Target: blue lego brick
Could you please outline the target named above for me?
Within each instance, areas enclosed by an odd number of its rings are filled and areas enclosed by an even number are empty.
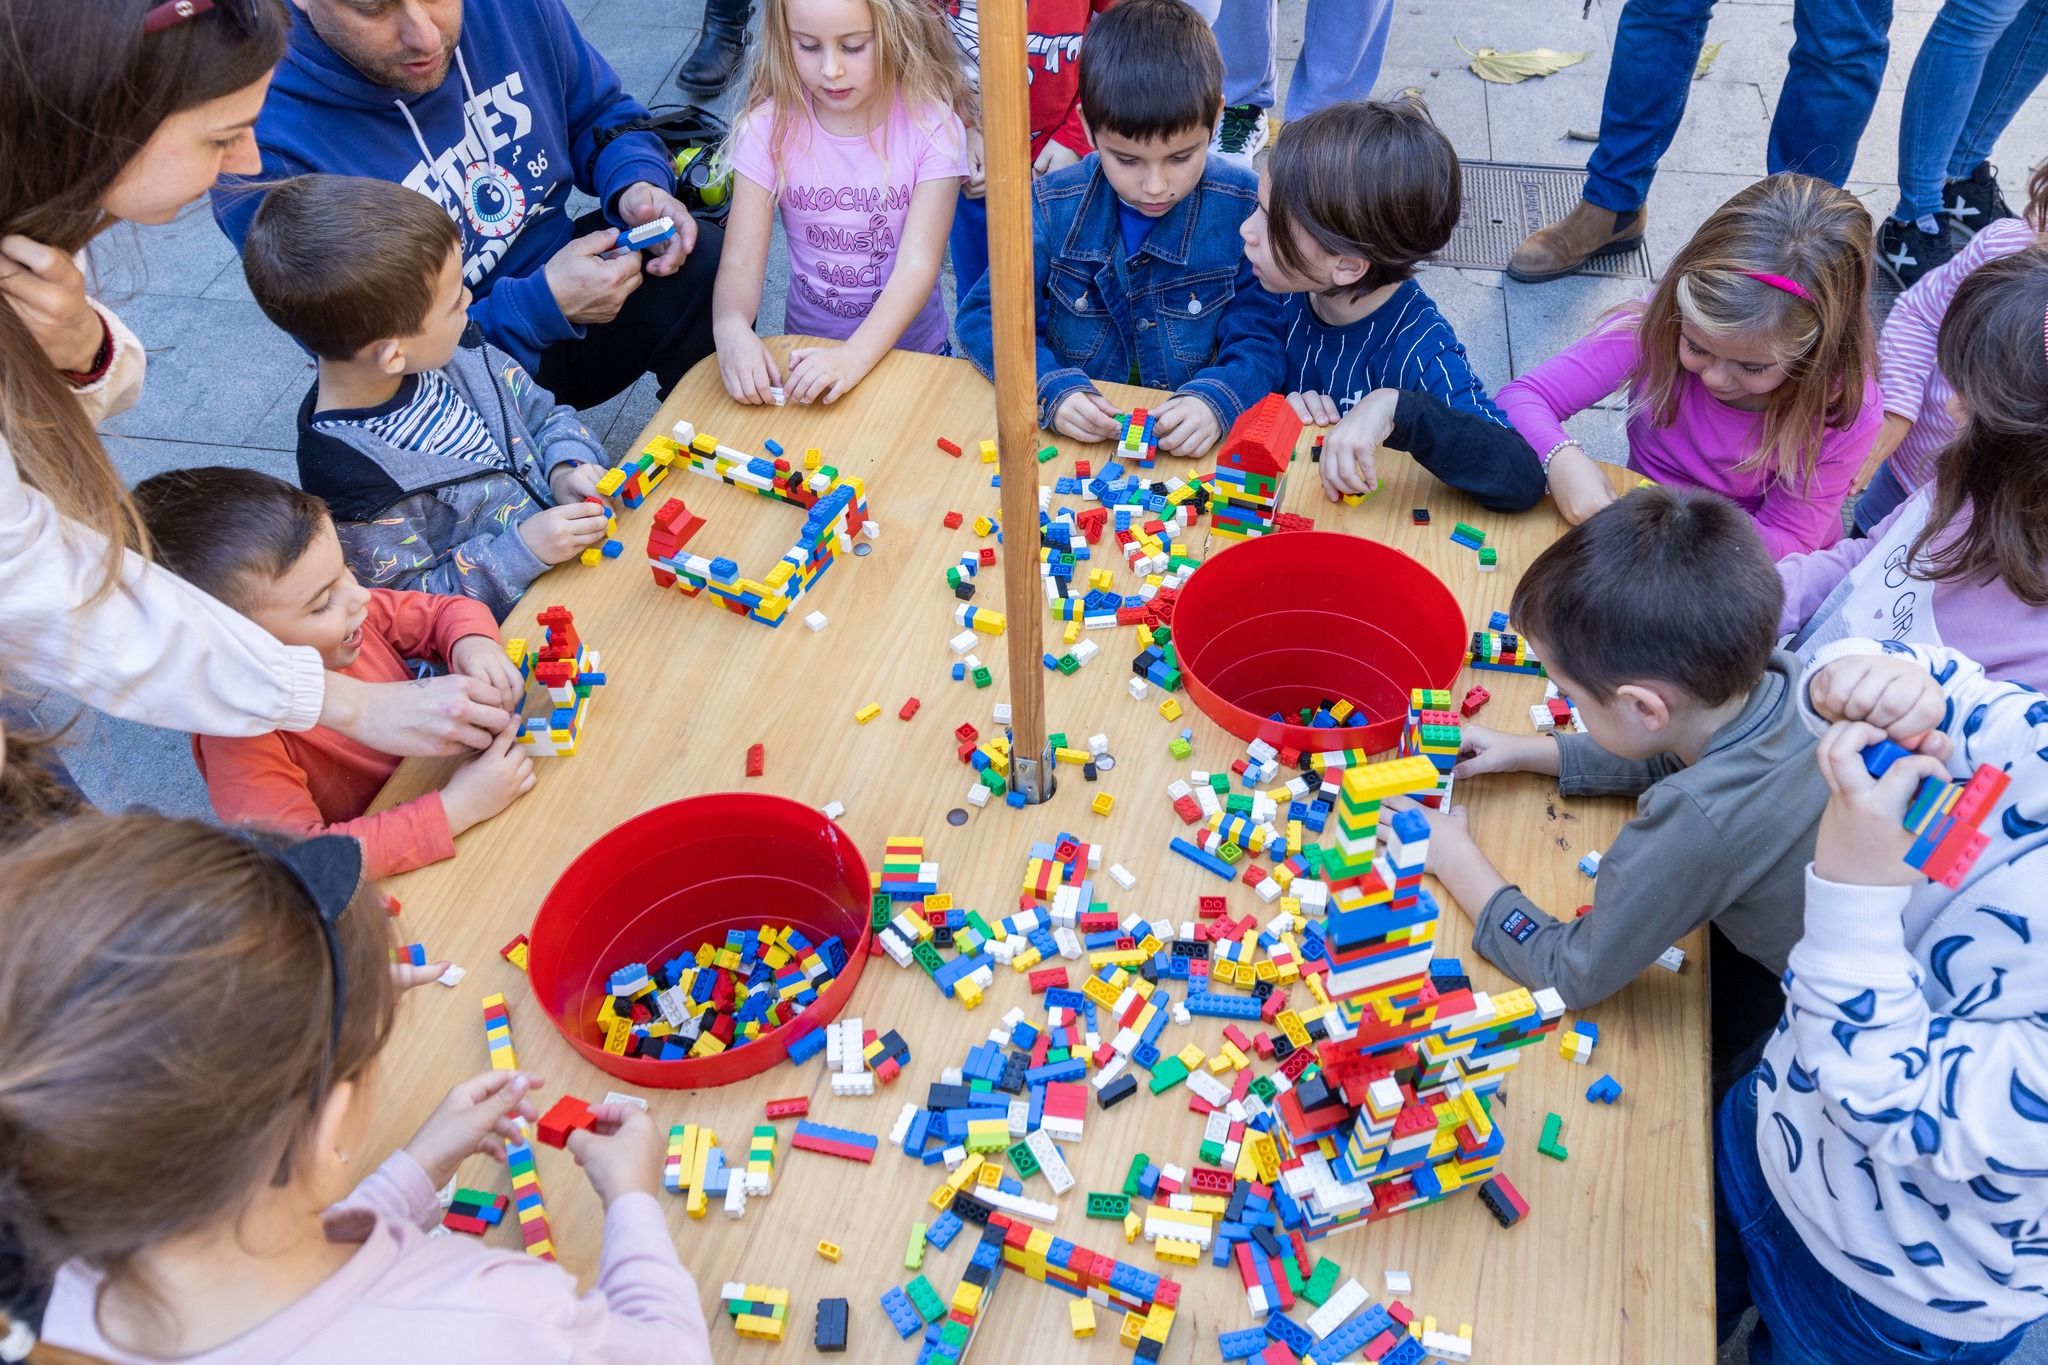
[[[1236,870],[1221,859],[1204,851],[1185,839],[1175,837],[1169,846],[1172,851],[1226,881],[1236,880]]]
[[[1609,1075],[1604,1074],[1587,1089],[1586,1097],[1589,1102],[1605,1103],[1610,1105],[1620,1098],[1623,1092],[1622,1087]]]
[[[923,1320],[903,1290],[896,1286],[891,1286],[880,1298],[880,1303],[900,1338],[907,1339],[923,1328]]]
[[[1258,1019],[1264,1003],[1256,997],[1221,996],[1191,990],[1184,1003],[1191,1015],[1232,1019]]]
[[[1379,1365],[1423,1365],[1427,1358],[1419,1340],[1403,1334],[1389,1352],[1381,1358]]]
[[[927,1229],[926,1238],[927,1242],[941,1251],[947,1249],[964,1226],[963,1221],[949,1209],[940,1213]]]
[[[1221,1334],[1218,1341],[1220,1355],[1226,1360],[1246,1359],[1264,1351],[1269,1338],[1263,1329],[1255,1327]]]
[[[826,1034],[822,1028],[814,1028],[788,1041],[785,1047],[791,1064],[800,1065],[823,1052],[826,1046]]]

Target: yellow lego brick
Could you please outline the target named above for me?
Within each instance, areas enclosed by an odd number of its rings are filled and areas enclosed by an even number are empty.
[[[1096,1318],[1093,1303],[1084,1297],[1075,1299],[1069,1304],[1070,1323],[1072,1334],[1075,1338],[1088,1338],[1094,1335],[1096,1328]]]
[[[1012,958],[1011,965],[1016,972],[1021,974],[1036,966],[1042,959],[1042,953],[1034,946],[1028,946],[1025,950]]]
[[[862,706],[856,711],[855,716],[857,723],[864,725],[871,721],[880,714],[881,708],[879,703],[871,702]]]
[[[999,1165],[985,1161],[977,1172],[976,1183],[982,1187],[996,1187],[1000,1185],[1003,1175],[1002,1169]],[[1007,1136],[1007,1125],[1005,1131]]]
[[[842,1252],[838,1244],[825,1240],[820,1240],[817,1245],[817,1252],[822,1258],[837,1264],[841,1259]]]
[[[1156,1254],[1160,1260],[1175,1264],[1192,1266],[1199,1263],[1202,1249],[1195,1243],[1167,1237],[1159,1237],[1154,1244]]]
[[[1140,1334],[1141,1339],[1163,1344],[1171,1330],[1176,1310],[1163,1304],[1154,1304],[1144,1316]]]
[[[956,982],[954,990],[955,998],[959,1000],[965,1009],[972,1010],[981,1004],[984,998],[984,994],[979,985],[971,980],[964,978]]]
[[[1179,1061],[1190,1071],[1198,1069],[1202,1064],[1206,1056],[1205,1052],[1197,1045],[1189,1042],[1177,1055]]]
[[[1121,1346],[1132,1348],[1137,1346],[1143,1326],[1135,1312],[1126,1312],[1122,1318],[1119,1329],[1119,1342]]]
[[[1142,1229],[1142,1220],[1136,1212],[1127,1212],[1124,1221],[1124,1230],[1127,1245],[1135,1242]]]
[[[978,1311],[983,1292],[981,1287],[963,1279],[958,1283],[951,1301],[951,1307],[955,1312],[963,1314],[970,1318]]]

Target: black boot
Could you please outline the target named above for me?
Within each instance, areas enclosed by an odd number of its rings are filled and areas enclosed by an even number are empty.
[[[709,0],[698,45],[683,64],[675,82],[689,94],[713,98],[721,93],[741,69],[749,36],[748,27],[753,14],[751,0]]]

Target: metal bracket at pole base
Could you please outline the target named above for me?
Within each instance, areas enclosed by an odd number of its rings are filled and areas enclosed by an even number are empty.
[[[1049,799],[1056,792],[1057,784],[1053,757],[1049,748],[1041,758],[1018,757],[1013,755],[1010,790],[1022,793],[1027,804],[1039,804]]]

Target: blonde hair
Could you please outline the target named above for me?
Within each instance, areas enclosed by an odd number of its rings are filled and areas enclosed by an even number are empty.
[[[1857,419],[1874,366],[1875,339],[1869,311],[1871,218],[1857,197],[1812,177],[1781,172],[1742,189],[1719,208],[1683,247],[1648,300],[1615,310],[1615,316],[1632,317],[1639,341],[1637,363],[1629,378],[1630,412],[1665,427],[1675,422],[1685,372],[1678,359],[1681,319],[1713,338],[1768,337],[1787,378],[1767,396],[1761,441],[1734,468],[1763,471],[1772,484],[1810,487],[1827,430],[1845,430]],[[1765,282],[1758,275],[1777,275],[1798,285],[1804,296]]]
[[[971,125],[977,117],[976,97],[966,78],[961,56],[937,8],[928,0],[869,0],[880,98],[886,103],[900,98],[911,111],[934,107],[949,109]],[[772,109],[769,146],[777,165],[777,182],[770,193],[780,193],[780,163],[791,136],[809,121],[809,97],[796,65],[785,0],[764,0],[761,38],[753,46],[743,107],[734,121],[723,155],[729,162],[736,140],[756,110],[765,105]]]

